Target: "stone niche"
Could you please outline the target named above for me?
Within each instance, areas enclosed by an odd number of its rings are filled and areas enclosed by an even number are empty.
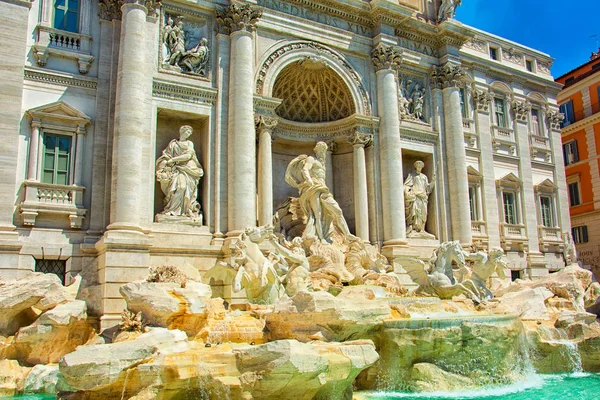
[[[435,160],[433,154],[411,150],[404,149],[402,152],[403,172],[403,185],[406,178],[410,172],[414,171],[414,167],[413,164],[418,160],[423,161],[425,165],[422,171],[428,178],[429,182],[432,184],[434,172],[439,178],[441,174],[440,171],[435,171]],[[437,181],[429,197],[428,206],[428,215],[425,227],[426,232],[434,235],[438,239],[440,239],[438,225],[438,207],[437,202],[438,198],[437,193],[438,189],[438,183]]]
[[[198,159],[204,170],[204,175],[200,180],[198,191],[198,202],[200,203],[203,216],[203,225],[208,225],[207,218],[207,209],[209,202],[208,180],[210,176],[210,171],[213,166],[209,164],[209,121],[208,116],[201,115],[165,109],[159,109],[157,115],[156,140],[154,159],[155,161],[162,155],[162,151],[167,147],[170,141],[179,137],[179,130],[182,125],[190,125],[193,129],[193,133],[189,140],[193,142]],[[154,184],[154,203],[153,216],[162,211],[164,207],[164,196],[161,190],[160,185],[156,180],[155,170],[153,168],[152,172]]]

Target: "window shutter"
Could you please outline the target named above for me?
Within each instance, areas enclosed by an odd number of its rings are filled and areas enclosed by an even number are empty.
[[[582,229],[582,243],[584,243],[588,242],[588,232],[587,225],[581,227]]]

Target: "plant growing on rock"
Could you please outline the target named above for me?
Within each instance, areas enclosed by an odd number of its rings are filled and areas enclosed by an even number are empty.
[[[122,332],[145,332],[145,324],[143,323],[141,311],[136,314],[126,309],[121,314],[122,321],[119,325],[119,330]]]
[[[150,267],[149,275],[146,282],[165,283],[163,282],[177,283],[181,285],[181,287],[185,287],[186,281],[190,279],[175,266],[167,265],[155,267]]]

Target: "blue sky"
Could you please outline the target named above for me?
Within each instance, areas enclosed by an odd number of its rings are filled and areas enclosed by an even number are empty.
[[[541,51],[548,54],[555,59],[552,69],[553,76],[557,77],[588,61],[592,51],[597,50],[596,39],[600,42],[600,0],[463,0],[461,6],[457,8],[456,19],[466,24]],[[597,34],[597,38],[589,37]]]

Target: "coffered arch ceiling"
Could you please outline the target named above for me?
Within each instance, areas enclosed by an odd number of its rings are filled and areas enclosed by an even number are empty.
[[[321,60],[306,58],[306,59],[294,62],[284,68],[277,77],[273,89],[273,96],[283,100],[276,110],[278,116],[291,121],[308,123],[329,122],[338,120],[348,117],[357,111],[350,91],[341,77]]]

